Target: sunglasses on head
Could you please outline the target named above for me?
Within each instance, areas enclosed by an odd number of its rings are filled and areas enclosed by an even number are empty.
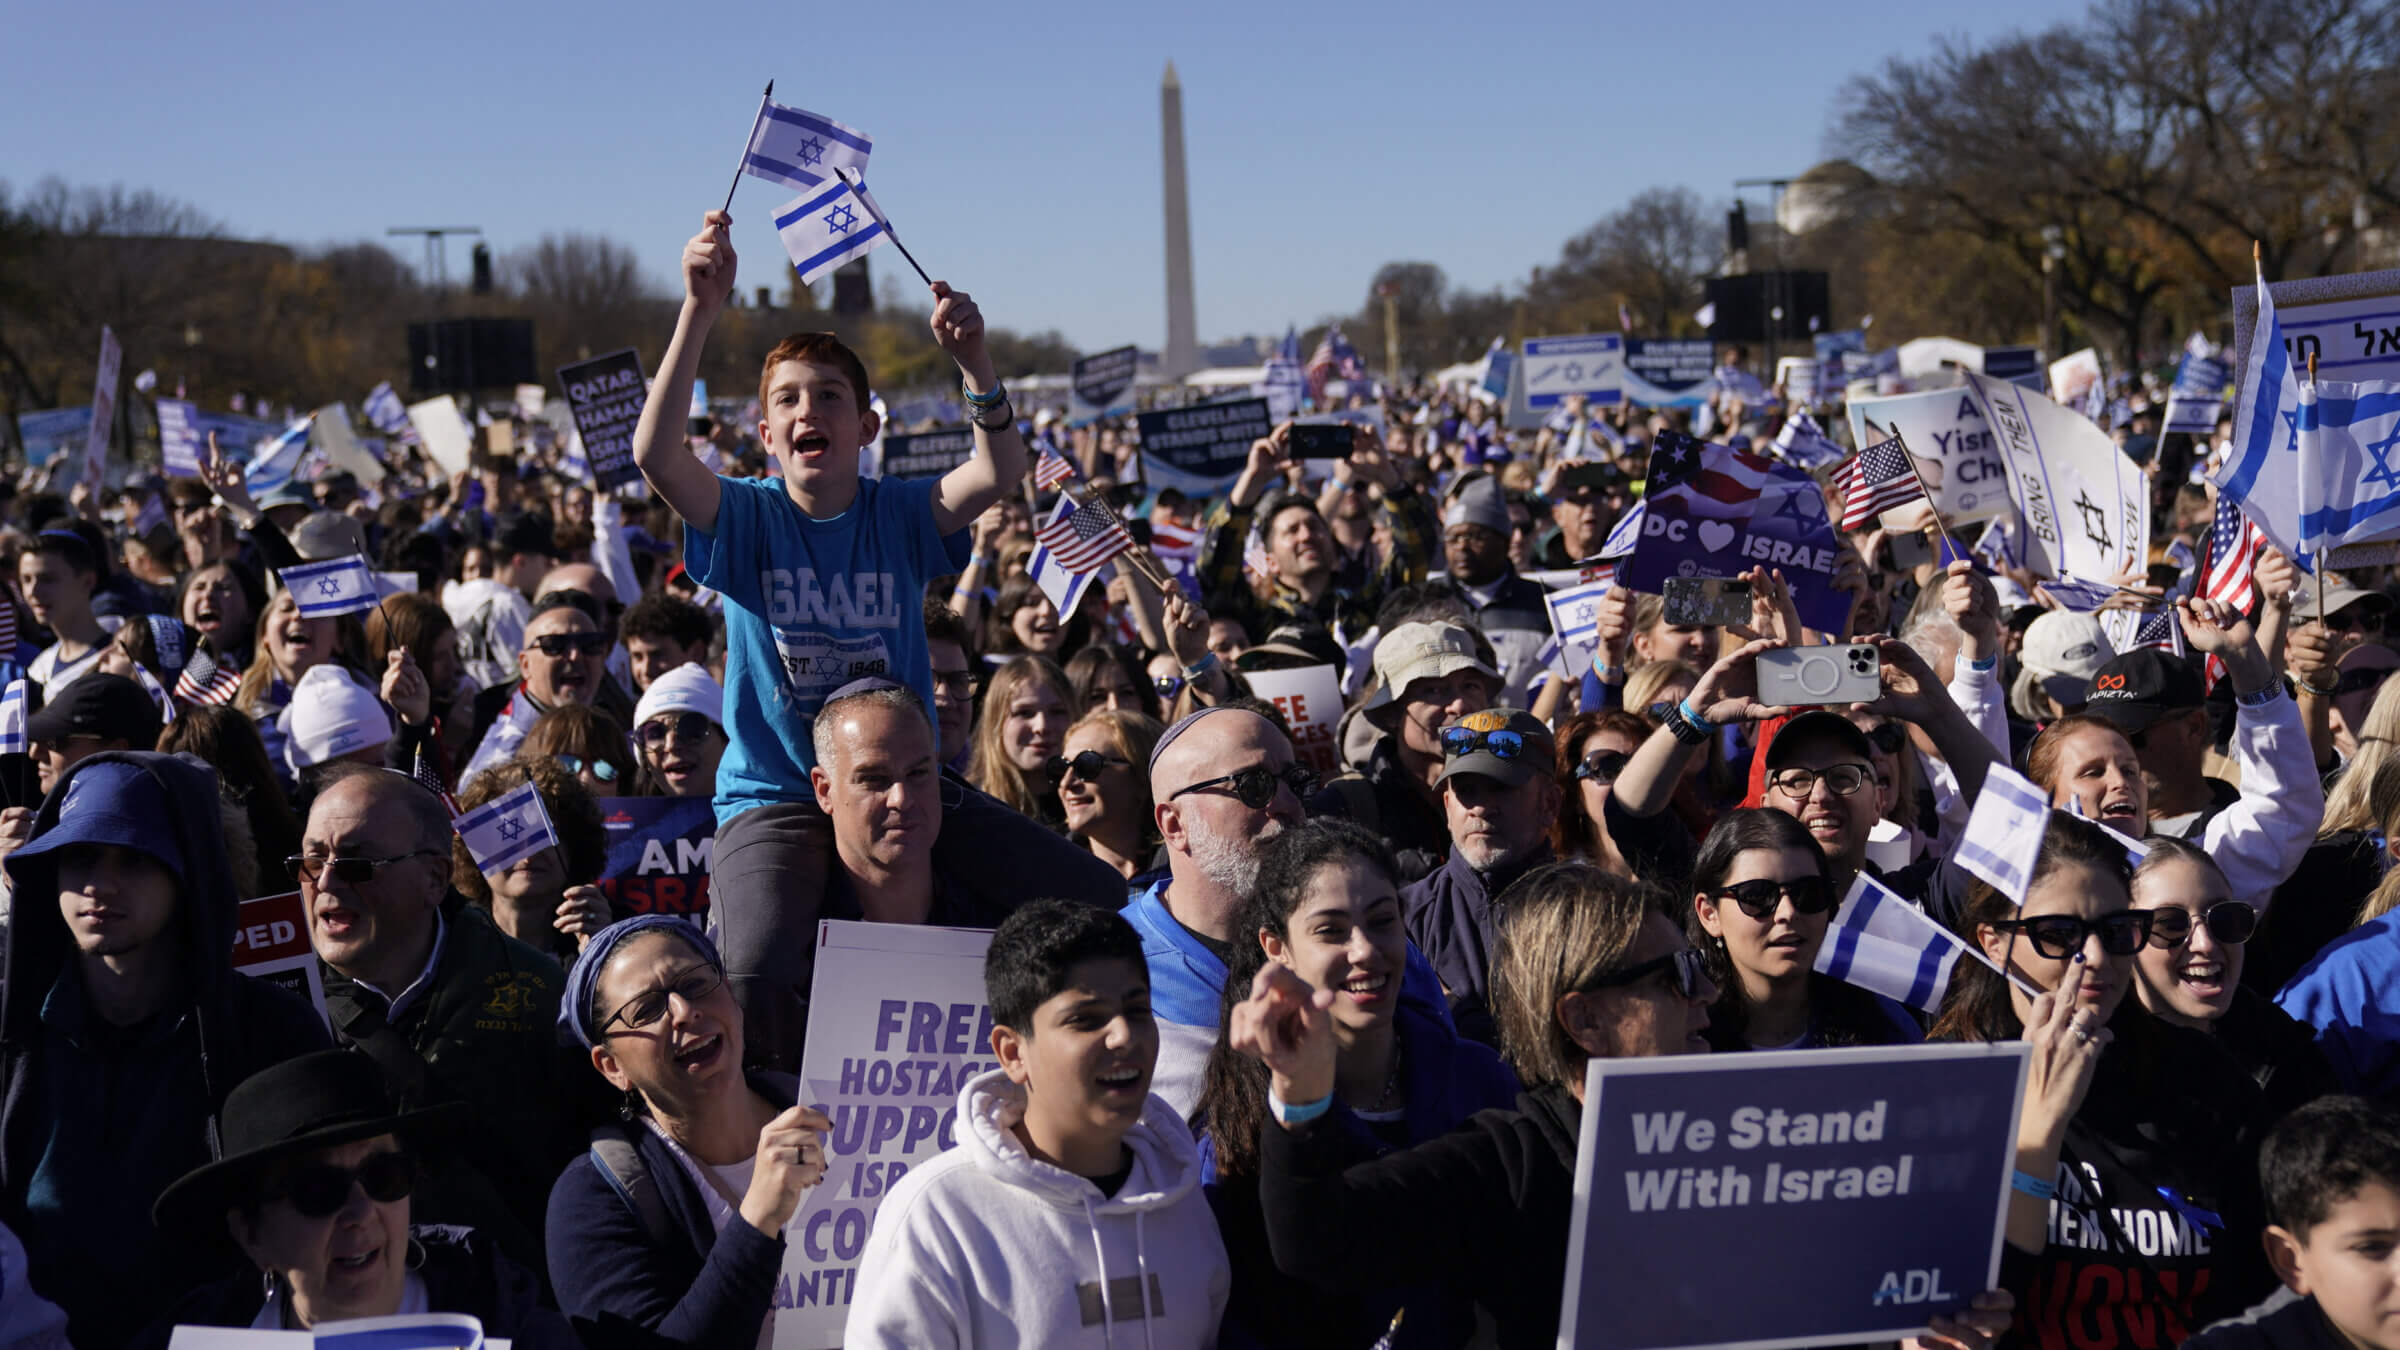
[[[1705,976],[1703,957],[1698,949],[1687,946],[1665,955],[1590,981],[1591,989],[1619,987],[1635,983],[1663,971],[1671,972],[1676,993],[1687,999],[1696,997]]]
[[[418,850],[384,858],[288,856],[284,861],[293,874],[312,884],[320,884],[328,872],[335,879],[351,885],[364,885],[372,882],[380,869],[421,856],[436,856],[427,850]]]
[[[1729,898],[1754,920],[1771,920],[1785,898],[1789,898],[1796,913],[1810,915],[1824,912],[1832,908],[1836,899],[1830,883],[1823,876],[1806,876],[1784,881],[1754,879],[1732,884],[1710,894],[1712,899],[1722,901]]]
[[[1514,760],[1526,754],[1529,743],[1524,733],[1508,730],[1481,732],[1464,727],[1449,727],[1440,733],[1446,758],[1455,758],[1481,750],[1501,760]]]
[[[1288,786],[1297,797],[1305,799],[1315,784],[1314,773],[1304,765],[1295,763],[1278,770],[1265,765],[1255,765],[1232,773],[1192,784],[1169,795],[1171,801],[1188,794],[1224,787],[1246,807],[1254,810],[1263,809],[1271,803],[1279,786]]]
[[[2073,915],[2049,915],[2026,919],[1997,920],[1992,926],[2000,931],[2022,934],[2039,955],[2052,960],[2066,960],[2079,950],[2097,933],[2104,953],[2114,956],[2134,955],[2150,938],[2156,911],[2125,910],[2090,921]]]
[[[1069,774],[1087,781],[1094,781],[1107,768],[1113,766],[1129,766],[1130,760],[1092,750],[1087,750],[1070,757],[1052,756],[1048,762],[1047,769],[1053,778],[1063,782]]]
[[[613,782],[619,777],[616,765],[604,760],[587,760],[571,754],[559,754],[553,757],[558,764],[572,774],[582,772],[588,768],[595,778],[603,782]]]
[[[1631,758],[1624,752],[1600,751],[1588,756],[1575,768],[1573,776],[1577,779],[1610,785],[1621,773]]]
[[[606,651],[614,641],[609,634],[602,632],[547,634],[533,639],[533,645],[546,657],[561,658],[573,653],[592,655]]]
[[[387,1150],[368,1155],[355,1169],[323,1164],[297,1168],[285,1176],[269,1198],[282,1198],[304,1217],[320,1220],[335,1215],[347,1204],[354,1181],[376,1203],[391,1203],[411,1195],[416,1172],[412,1156],[403,1152]]]
[[[660,746],[672,735],[687,742],[701,741],[714,725],[704,714],[694,711],[685,711],[671,718],[662,715],[645,722],[637,730],[643,745]]]
[[[2218,945],[2240,945],[2255,933],[2258,921],[2257,911],[2244,901],[2228,899],[2209,906],[2198,919]],[[2188,910],[2175,905],[2151,911],[2152,920],[2149,943],[2162,949],[2180,947],[2188,941],[2194,929],[2194,915]]]

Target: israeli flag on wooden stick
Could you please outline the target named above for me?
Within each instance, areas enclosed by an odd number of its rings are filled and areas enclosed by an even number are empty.
[[[481,871],[488,873],[501,871],[542,848],[554,845],[557,839],[536,786],[530,780],[498,798],[454,820],[454,828]]]
[[[355,555],[283,569],[277,574],[285,588],[291,592],[301,615],[308,618],[328,618],[375,608],[380,596],[374,573],[363,556]]]
[[[803,284],[810,283],[844,263],[873,249],[891,236],[888,227],[862,199],[859,188],[846,180],[805,194],[777,209],[774,224]]]
[[[29,754],[28,709],[29,681],[21,678],[10,682],[0,696],[0,754]]]
[[[2029,779],[2007,767],[1995,764],[1989,768],[1954,858],[1962,867],[1987,881],[2021,906],[2044,838],[2050,808],[2047,794]]]
[[[767,101],[759,109],[743,164],[745,174],[803,189],[813,189],[833,178],[837,169],[847,166],[863,170],[871,154],[872,140],[867,134],[818,114]]]
[[[1862,871],[1834,915],[1813,963],[1815,970],[1929,1013],[1939,1009],[1952,971],[1968,944]]]

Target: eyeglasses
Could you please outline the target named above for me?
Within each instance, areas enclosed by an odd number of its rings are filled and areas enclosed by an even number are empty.
[[[559,754],[554,756],[555,761],[570,773],[581,773],[588,768],[595,778],[603,782],[614,782],[618,776],[618,768],[606,760],[587,760],[571,754]]]
[[[324,1219],[339,1213],[348,1202],[353,1183],[363,1189],[369,1199],[379,1203],[392,1203],[411,1195],[416,1174],[413,1158],[407,1153],[387,1150],[370,1154],[355,1168],[316,1164],[291,1171],[268,1198],[281,1198],[306,1219]]]
[[[2027,919],[2000,920],[1991,925],[2000,931],[2022,933],[2038,954],[2052,960],[2065,960],[2081,949],[2092,935],[2097,934],[2104,952],[2115,957],[2135,954],[2150,938],[2156,911],[2125,910],[2092,921],[2070,915],[2050,915]]]
[[[2258,922],[2258,912],[2244,901],[2228,899],[2209,906],[2199,917],[2213,941],[2221,945],[2240,945],[2255,933]],[[2152,917],[2149,945],[2169,949],[2185,945],[2192,933],[2195,919],[2190,911],[2176,905],[2148,911]]]
[[[934,670],[933,675],[937,690],[961,697],[971,696],[973,687],[973,675],[969,669],[948,670]]]
[[[1711,893],[1711,898],[1719,900],[1730,898],[1752,919],[1766,921],[1774,916],[1784,899],[1788,897],[1796,913],[1811,915],[1833,908],[1836,898],[1830,885],[1823,876],[1805,876],[1785,881],[1755,879],[1733,884]]]
[[[2320,620],[2327,630],[2334,633],[2347,633],[2355,629],[2363,633],[2378,633],[2383,631],[2386,625],[2386,616],[2382,609],[2371,607],[2356,609],[2345,609]]]
[[[532,639],[532,643],[545,657],[562,658],[572,653],[594,655],[604,652],[612,645],[613,639],[610,634],[603,632],[548,634]]]
[[[1624,752],[1602,751],[1586,757],[1574,770],[1573,778],[1603,784],[1612,784],[1628,764],[1630,756]]]
[[[714,725],[704,714],[694,711],[685,711],[671,718],[661,715],[641,724],[637,733],[641,742],[646,746],[654,747],[664,744],[671,735],[687,742],[697,742],[703,740]]]
[[[1303,764],[1294,763],[1278,770],[1265,765],[1255,765],[1232,773],[1193,784],[1170,794],[1170,801],[1192,793],[1229,786],[1232,795],[1252,810],[1263,809],[1273,801],[1278,786],[1288,786],[1297,797],[1305,798],[1315,785],[1315,774]]]
[[[1820,771],[1795,768],[1776,771],[1769,775],[1768,782],[1776,790],[1797,799],[1809,798],[1820,779],[1834,795],[1844,797],[1857,793],[1871,778],[1870,767],[1858,764],[1837,764]]]
[[[628,1030],[641,1030],[656,1024],[670,1012],[670,996],[682,999],[687,1006],[694,1005],[714,994],[724,984],[725,974],[718,966],[704,964],[689,968],[663,986],[654,988],[622,1004],[600,1027],[603,1034],[621,1021]]]
[[[284,860],[288,869],[312,885],[321,884],[323,875],[329,871],[334,879],[353,885],[367,885],[376,878],[379,869],[422,856],[439,856],[430,850],[418,850],[383,858],[289,856]]]
[[[1130,760],[1087,749],[1071,757],[1052,756],[1046,767],[1050,775],[1062,783],[1069,774],[1087,781],[1096,780],[1105,769],[1112,766],[1129,766]]]
[[[1446,728],[1440,733],[1445,757],[1456,758],[1482,749],[1500,760],[1512,760],[1525,756],[1531,744],[1525,734],[1508,730],[1481,732],[1461,726]]]
[[[1695,998],[1705,978],[1704,959],[1698,949],[1687,946],[1665,955],[1612,974],[1598,977],[1589,982],[1593,989],[1617,987],[1633,984],[1662,971],[1672,971],[1676,991],[1686,999]]]

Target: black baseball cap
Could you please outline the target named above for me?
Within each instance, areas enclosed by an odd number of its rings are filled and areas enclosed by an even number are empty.
[[[1856,756],[1859,763],[1874,764],[1872,745],[1864,731],[1842,713],[1819,709],[1796,714],[1775,728],[1764,750],[1766,767],[1770,770],[1783,767],[1793,753],[1805,743],[1830,739]]]
[[[1477,774],[1489,777],[1514,788],[1537,776],[1545,776],[1552,771],[1556,744],[1547,724],[1522,709],[1494,708],[1463,715],[1444,728],[1446,764],[1435,786],[1463,774]],[[1523,748],[1513,754],[1501,754],[1480,737],[1490,733],[1514,733]],[[1447,743],[1453,730],[1475,733],[1474,748],[1458,754]]]
[[[135,750],[153,750],[163,723],[156,703],[138,683],[123,676],[95,671],[76,679],[47,704],[28,718],[26,732],[28,741],[53,744],[73,736],[92,736],[107,740],[122,740]]]
[[[2094,674],[2083,711],[2106,719],[2130,736],[2142,733],[2161,717],[2203,706],[2205,692],[2202,677],[2192,662],[2156,648],[2142,648],[2113,657]]]

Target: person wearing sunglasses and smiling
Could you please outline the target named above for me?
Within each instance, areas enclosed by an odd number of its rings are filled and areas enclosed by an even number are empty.
[[[686,664],[661,674],[651,682],[636,706],[633,741],[643,763],[637,780],[640,795],[709,798],[714,794],[718,768],[729,740],[723,728],[723,688],[702,665]]]
[[[518,661],[519,681],[484,690],[475,700],[477,747],[458,777],[461,789],[488,765],[515,754],[536,721],[549,710],[567,704],[599,705],[623,720],[631,713],[620,692],[605,700],[607,654],[614,642],[584,608],[594,602],[579,592],[551,592],[540,597],[526,626]]]
[[[2263,1297],[2275,1281],[2253,1236],[2265,1225],[2256,1200],[2255,1155],[2268,1115],[2258,1086],[2211,1040],[2148,1015],[2134,997],[2135,963],[2157,930],[2156,911],[2133,907],[2124,844],[2094,823],[2052,812],[2021,907],[1988,882],[1976,881],[1958,931],[2009,975],[1974,960],[1957,962],[1931,1040],[2024,1040],[2030,1047],[2001,1280],[2016,1296],[2020,1343],[2055,1350],[2094,1345],[2167,1346]]]
[[[460,1107],[396,1110],[372,1061],[353,1053],[326,1050],[260,1071],[232,1089],[225,1104],[223,1157],[185,1175],[161,1195],[155,1210],[158,1231],[199,1246],[229,1237],[258,1272],[200,1288],[134,1344],[163,1347],[178,1324],[303,1332],[328,1323],[407,1314],[455,1313],[475,1317],[486,1334],[537,1350],[557,1350],[580,1343],[563,1315],[542,1305],[539,1279],[475,1229],[412,1223],[412,1197],[420,1179],[419,1159],[441,1130],[464,1125],[472,1115]]]
[[[1551,841],[1554,854],[1560,858],[1584,860],[1629,880],[1636,876],[1635,868],[1608,827],[1608,803],[1615,780],[1653,728],[1642,718],[1621,708],[1578,712],[1561,729],[1557,741],[1565,751],[1558,764],[1559,786],[1563,803]]]
[[[1804,826],[1786,811],[1741,807],[1720,818],[1702,842],[1691,875],[1690,933],[1721,993],[1710,1012],[1709,1041],[1717,1051],[1915,1043],[1923,1039],[1922,1030],[1906,1008],[1882,996],[1816,972],[1813,965],[1840,897],[1833,891],[1822,849]]]
[[[1123,875],[1134,890],[1146,888],[1153,879],[1153,858],[1159,842],[1147,776],[1142,770],[1164,729],[1157,721],[1139,712],[1102,707],[1086,713],[1068,729],[1061,755],[1050,770],[1065,814],[1067,837]]]

